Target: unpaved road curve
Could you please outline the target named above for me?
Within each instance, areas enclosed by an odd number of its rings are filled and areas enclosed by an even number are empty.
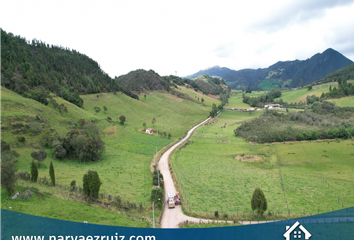
[[[170,192],[175,193],[176,191],[169,169],[168,162],[168,157],[172,151],[182,143],[188,139],[196,128],[208,121],[211,118],[209,118],[194,127],[188,132],[187,136],[174,145],[164,153],[160,159],[158,166],[161,173],[163,174],[164,182],[165,199],[167,199],[167,193]],[[200,220],[197,218],[195,218],[184,215],[181,208],[181,205],[177,205],[174,209],[169,209],[167,204],[165,204],[165,207],[161,222],[161,228],[178,228],[178,224],[188,219],[190,221],[197,222]]]

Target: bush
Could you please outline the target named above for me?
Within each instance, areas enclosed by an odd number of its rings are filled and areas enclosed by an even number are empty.
[[[12,153],[8,151],[1,154],[1,184],[2,188],[6,189],[8,195],[12,194],[14,192],[15,186],[17,179],[17,175],[15,174],[17,170],[17,166],[15,164],[14,157]]]
[[[76,186],[76,182],[77,181],[73,180],[72,181],[70,184],[70,191],[74,192],[73,191],[75,190]]]
[[[27,172],[19,172],[19,178],[23,179],[21,180],[29,181],[31,178],[29,173]]]
[[[99,194],[99,190],[102,183],[97,172],[98,171],[93,171],[89,170],[87,174],[84,174],[83,179],[83,183],[84,193],[88,196],[95,198],[98,198]]]
[[[18,136],[18,141],[21,142],[25,142],[26,138],[25,140],[25,137],[21,136],[19,138]]]
[[[215,210],[214,215],[217,219],[219,216],[219,215],[218,211],[216,211]]]
[[[151,190],[151,196],[150,198],[151,202],[155,201],[155,206],[158,205],[156,206],[160,209],[162,209],[162,205],[164,200],[163,201],[164,192],[162,188],[156,187]],[[158,200],[159,199],[161,200]]]
[[[10,151],[10,145],[5,141],[1,140],[1,153],[5,152],[6,151]]]

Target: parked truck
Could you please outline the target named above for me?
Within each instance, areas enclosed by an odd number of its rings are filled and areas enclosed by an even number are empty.
[[[173,195],[170,191],[167,196],[167,201],[169,209],[170,208],[175,208],[175,200]]]
[[[169,192],[167,195],[167,199],[168,207],[171,208],[175,208],[175,205],[181,205],[180,197],[179,196],[177,191],[174,196],[173,193]]]

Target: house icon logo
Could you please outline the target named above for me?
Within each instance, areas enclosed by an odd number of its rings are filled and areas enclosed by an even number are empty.
[[[312,235],[297,221],[290,227],[291,226],[286,226],[286,231],[283,235],[286,240],[290,240],[291,238],[292,233],[293,235],[293,239],[303,239],[308,240]]]

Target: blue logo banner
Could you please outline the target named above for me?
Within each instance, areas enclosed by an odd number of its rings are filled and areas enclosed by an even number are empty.
[[[160,229],[120,227],[99,225],[84,223],[72,222],[34,216],[12,211],[1,209],[1,239],[4,240],[163,240],[214,239],[241,239],[274,240],[307,239],[314,240],[321,239],[325,240],[336,239],[354,239],[354,207],[336,211],[302,218],[259,224],[230,227],[189,229]]]

